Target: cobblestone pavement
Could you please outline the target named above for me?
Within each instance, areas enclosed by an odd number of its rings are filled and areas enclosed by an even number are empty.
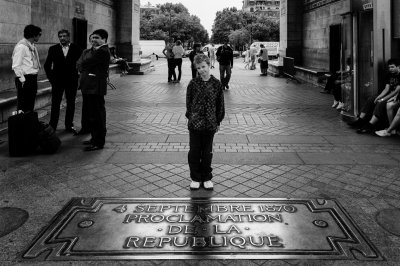
[[[190,73],[188,61],[184,61],[182,83],[167,84],[165,60],[157,62],[156,70],[143,76],[113,76],[111,80],[118,90],[110,90],[106,98],[108,135],[105,149],[90,153],[81,152],[83,137],[74,137],[62,131],[63,119],[58,133],[64,144],[56,155],[39,155],[22,158],[8,158],[8,142],[0,143],[0,207],[17,207],[29,211],[30,218],[22,227],[0,239],[0,265],[30,265],[34,262],[22,260],[21,256],[32,240],[51,219],[72,197],[107,197],[164,198],[198,197],[279,198],[336,198],[344,207],[382,254],[386,261],[370,263],[356,261],[280,260],[266,261],[262,260],[134,261],[135,265],[398,265],[400,258],[400,238],[382,229],[375,220],[378,210],[400,208],[400,137],[385,139],[367,135],[358,135],[342,121],[337,111],[331,108],[332,95],[319,94],[318,88],[286,82],[284,78],[260,77],[258,72],[245,70],[239,58],[235,63],[230,89],[225,91],[226,117],[221,126],[221,131],[215,136],[213,161],[215,187],[214,191],[190,191],[187,160],[188,136],[185,114],[185,95]],[[60,265],[132,265],[131,261],[88,262],[56,263]],[[80,121],[80,102],[78,102],[76,121]],[[35,265],[54,265],[54,262],[36,262]],[[217,68],[211,71],[218,78]],[[0,139],[6,140],[8,136],[2,135]]]

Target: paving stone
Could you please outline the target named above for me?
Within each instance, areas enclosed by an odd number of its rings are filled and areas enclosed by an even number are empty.
[[[110,77],[118,87],[118,91],[109,91],[105,101],[108,114],[107,126],[108,130],[105,149],[91,153],[81,152],[83,137],[76,137],[57,131],[64,143],[59,152],[51,156],[32,156],[25,158],[8,158],[7,144],[0,144],[0,207],[12,205],[16,207],[29,206],[30,218],[24,226],[12,233],[12,242],[0,238],[0,265],[20,265],[19,257],[29,243],[71,197],[133,197],[137,198],[204,197],[237,198],[241,197],[302,198],[336,198],[386,258],[384,264],[397,265],[399,260],[399,238],[384,231],[373,218],[379,210],[390,208],[400,208],[400,138],[381,138],[357,134],[345,124],[330,106],[332,97],[320,94],[317,88],[294,84],[270,77],[261,80],[255,72],[243,70],[236,63],[229,92],[225,92],[226,116],[214,141],[213,169],[215,189],[210,192],[202,190],[195,192],[189,191],[190,175],[187,163],[188,141],[187,120],[184,115],[186,86],[190,80],[190,73],[184,70],[182,82],[171,87],[166,82],[166,64],[158,70],[143,76]],[[375,265],[371,263],[352,261],[285,260],[263,261],[208,260],[198,261],[159,260],[155,261],[134,261],[138,265],[348,265]],[[110,261],[87,264],[106,265],[128,265],[132,262]],[[81,98],[77,98],[76,121],[80,121]],[[64,122],[65,110],[61,110],[60,123]],[[218,71],[214,69],[214,75],[219,76]],[[77,261],[74,265],[84,265]]]

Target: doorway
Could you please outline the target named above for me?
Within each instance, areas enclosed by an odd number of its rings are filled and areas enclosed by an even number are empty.
[[[369,97],[377,93],[377,88],[375,88],[373,79],[374,75],[373,60],[374,56],[373,51],[373,11],[367,11],[365,12],[360,12],[358,18],[358,80],[358,84],[359,106],[362,106]]]
[[[329,37],[329,70],[332,74],[333,73],[337,71],[340,70],[340,62],[341,52],[342,38],[341,25],[339,24],[337,25],[332,25],[330,26]]]
[[[88,40],[87,37],[87,20],[80,19],[76,18],[73,18],[73,42],[77,45],[82,49],[86,49],[87,47]]]

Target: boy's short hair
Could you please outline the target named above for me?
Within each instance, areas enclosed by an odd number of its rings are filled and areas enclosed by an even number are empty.
[[[102,29],[99,29],[92,32],[94,33],[90,34],[93,35],[95,34],[100,36],[101,38],[106,40],[107,43],[108,36],[108,32],[106,30]]]
[[[58,36],[63,33],[66,33],[68,37],[69,35],[70,37],[70,32],[69,31],[65,29],[60,29],[62,30],[58,31]]]
[[[399,66],[399,61],[397,59],[391,58],[393,59],[389,59],[387,63],[387,65],[392,65]]]
[[[201,62],[206,62],[208,66],[209,64],[210,66],[210,61],[209,57],[203,54],[198,54],[200,55],[196,55],[194,58],[194,64],[197,65],[203,63]]]
[[[26,38],[26,39],[35,37],[41,34],[42,30],[41,28],[32,24],[28,25],[24,28],[24,38]]]
[[[181,45],[183,43],[179,40],[177,40],[176,43],[177,45]]]

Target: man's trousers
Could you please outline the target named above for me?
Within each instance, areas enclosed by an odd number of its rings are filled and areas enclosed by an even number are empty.
[[[59,117],[60,111],[60,107],[63,95],[65,90],[66,105],[65,126],[66,129],[70,128],[74,126],[73,122],[75,110],[75,104],[77,89],[77,84],[68,87],[56,86],[52,86],[52,99],[51,112],[50,125],[55,129],[57,128]]]
[[[15,83],[17,91],[17,109],[26,112],[35,110],[34,109],[36,96],[38,87],[37,82],[37,75],[35,74],[30,74],[24,76],[26,80],[25,81],[23,85],[18,78],[15,79]]]

